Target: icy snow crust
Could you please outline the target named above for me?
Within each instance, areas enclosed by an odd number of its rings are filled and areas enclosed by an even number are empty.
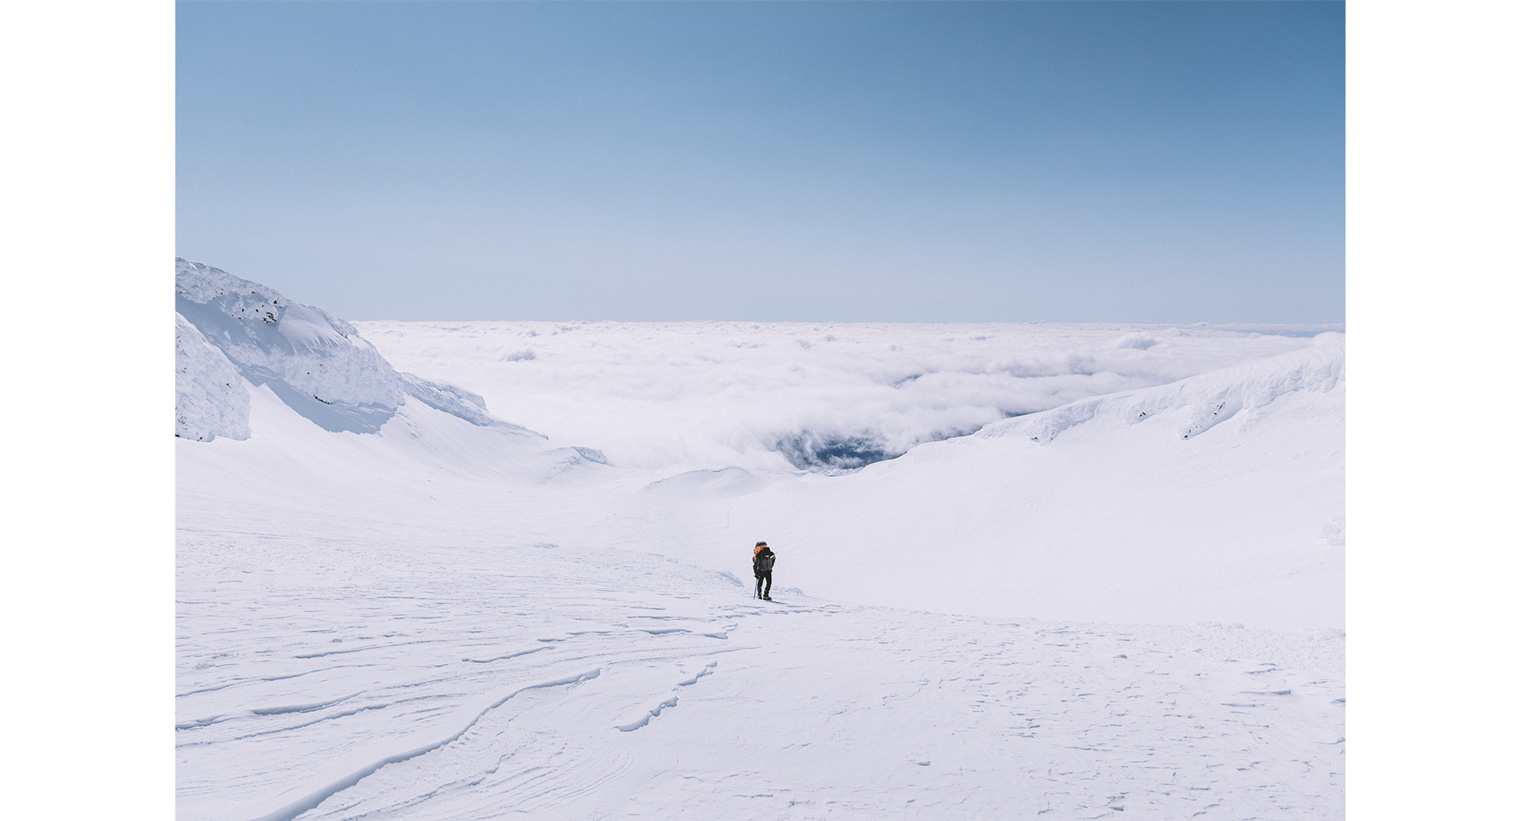
[[[491,418],[468,391],[397,373],[347,325],[314,309],[281,333],[291,302],[265,288],[195,270],[178,329],[181,413],[218,429],[214,441],[178,441],[177,814],[184,819],[725,817],[730,818],[1343,818],[1344,343],[1341,334],[1268,337],[1249,331],[1073,326],[889,329],[909,372],[933,357],[944,363],[979,334],[1029,342],[1028,359],[1108,355],[1141,382],[1185,372],[1154,387],[1092,373],[1057,375],[1075,401],[981,426],[978,434],[907,446],[900,457],[837,473],[661,457],[652,469],[618,464],[630,436],[573,440],[544,438]],[[625,333],[607,326],[600,348],[581,325],[577,363],[551,345],[511,361],[519,349],[430,324],[423,333],[394,324],[384,349],[407,348],[406,367],[438,379],[522,364],[608,374],[601,383],[570,374],[582,401],[631,410],[630,424],[658,432],[651,403],[664,371],[644,370],[638,402],[618,368],[643,368]],[[701,351],[714,326],[636,329],[648,351]],[[777,551],[775,602],[754,601],[746,561],[759,537]],[[700,441],[718,401],[690,410],[686,376],[672,376],[670,414]],[[378,408],[370,426],[336,426],[302,402],[306,390],[351,409]],[[800,350],[795,328],[759,327],[734,351]],[[847,356],[806,363],[792,399],[845,372]],[[878,351],[849,395],[870,399],[891,358]],[[941,385],[948,406],[988,390],[971,375]],[[875,349],[877,330],[840,325],[825,333]],[[913,394],[897,407],[911,428],[930,404]],[[741,456],[778,457],[753,439],[724,445]],[[740,405],[753,399],[737,376],[725,387],[707,382]],[[747,358],[762,383],[788,369]],[[794,430],[795,416],[749,417]],[[318,361],[326,381],[300,381]],[[525,378],[526,393],[554,380]],[[697,440],[686,453],[719,453]]]

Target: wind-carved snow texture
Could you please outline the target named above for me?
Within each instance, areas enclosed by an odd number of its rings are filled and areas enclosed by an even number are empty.
[[[224,532],[180,536],[177,739],[180,819],[451,819],[513,816],[567,818],[1211,818],[1335,819],[1344,815],[1343,635],[1338,631],[1278,633],[1211,624],[1172,627],[975,618],[850,605],[792,594],[771,603],[745,598],[715,574],[607,543],[547,551],[533,545],[431,546],[423,563],[413,539],[313,540]],[[333,645],[355,651],[341,656],[312,652]]]
[[[352,325],[317,308],[289,300],[277,291],[206,265],[176,258],[177,358],[182,378],[176,381],[177,436],[205,441],[217,435],[247,439],[247,393],[240,380],[229,380],[215,358],[198,349],[196,340],[214,349],[242,378],[255,385],[267,386],[294,410],[329,431],[372,433],[385,424],[409,397],[478,425],[526,430],[491,418],[481,397],[458,387],[397,372]]]
[[[396,764],[424,755],[454,742],[464,735],[488,713],[525,691],[576,685],[600,676],[600,669],[594,669],[579,675],[526,686],[507,694],[486,708],[460,730],[441,740],[410,750],[390,755],[350,773],[281,809],[260,818],[259,821],[289,821],[310,810],[317,808],[320,804],[339,792],[354,786],[368,776],[389,765]]]

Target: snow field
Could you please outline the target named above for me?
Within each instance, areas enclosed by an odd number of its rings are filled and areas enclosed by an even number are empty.
[[[649,503],[680,512],[690,530],[717,544],[743,543],[748,534],[765,534],[803,588],[859,602],[968,614],[1118,622],[1222,621],[1276,629],[1343,628],[1344,536],[1343,352],[1337,335],[1313,347],[1166,386],[1095,399],[991,426],[977,435],[919,446],[900,458],[868,466],[853,475],[788,477],[746,487],[734,477],[701,472],[667,480],[651,489]],[[1239,412],[1185,439],[1199,412],[1239,385]],[[679,483],[684,494],[662,492],[663,484]]]
[[[181,818],[601,818],[668,817],[675,808],[695,817],[1065,817],[1225,817],[1322,818],[1338,816],[1343,799],[1341,637],[1335,632],[1286,634],[1211,626],[1172,627],[978,619],[823,601],[780,587],[775,602],[753,601],[748,581],[628,548],[505,544],[472,547],[206,532],[181,537],[180,624],[199,628],[179,635],[178,760]]]
[[[779,326],[568,324],[528,358],[496,327],[391,327],[385,353],[426,340],[401,374],[348,324],[222,272],[183,263],[177,345],[177,741],[179,814],[185,818],[809,818],[950,817],[1333,818],[1343,815],[1344,344],[1342,335],[1269,337],[1237,330],[1070,326],[960,328],[879,326],[800,329]],[[505,377],[521,388],[506,398],[589,439],[550,437],[498,419]],[[753,601],[747,561],[757,537],[777,550],[775,602]],[[986,419],[980,433],[942,440],[948,421]],[[903,455],[847,471],[838,467],[901,450]],[[430,379],[487,376],[462,388]],[[1023,401],[1038,412],[1002,419]]]

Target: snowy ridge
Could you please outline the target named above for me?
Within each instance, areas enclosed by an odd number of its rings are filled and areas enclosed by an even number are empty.
[[[429,380],[408,373],[398,372],[405,394],[443,412],[463,419],[477,426],[501,429],[545,439],[544,435],[525,427],[500,420],[490,415],[483,397],[448,383]],[[591,449],[580,449],[593,453],[600,453]]]
[[[991,424],[974,435],[985,438],[1021,436],[1046,445],[1066,430],[1099,417],[1116,417],[1130,424],[1150,422],[1165,415],[1179,419],[1177,438],[1188,440],[1243,412],[1248,418],[1285,395],[1298,391],[1329,392],[1344,379],[1345,350],[1343,333],[1318,334],[1313,347],[1206,374],[1159,387],[1102,396],[1072,403],[1052,410]]]
[[[242,382],[269,386],[287,405],[329,431],[376,432],[410,397],[476,425],[525,430],[492,418],[479,394],[398,371],[350,324],[320,309],[290,300],[278,291],[197,262],[176,258],[176,436],[206,442],[218,436],[241,440],[249,437],[248,389]]]
[[[404,401],[405,392],[395,371],[351,325],[319,309],[291,301],[277,291],[202,264],[176,259],[176,307],[207,339],[242,369],[264,379],[276,379],[323,403],[394,408]]]

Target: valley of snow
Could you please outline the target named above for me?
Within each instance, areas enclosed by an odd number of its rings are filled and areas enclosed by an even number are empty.
[[[177,267],[177,780],[180,818],[1025,818],[1334,818],[1344,816],[1344,336],[1320,328],[692,323],[349,323],[213,268],[181,261]],[[759,538],[777,551],[775,602],[755,601],[746,559]]]

